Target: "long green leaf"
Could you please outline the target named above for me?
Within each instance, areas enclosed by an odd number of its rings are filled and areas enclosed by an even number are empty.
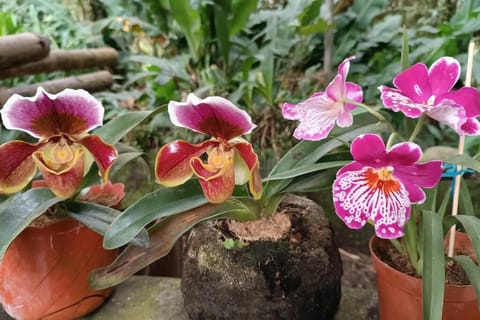
[[[203,36],[201,19],[200,15],[197,10],[192,7],[189,0],[169,0],[171,14],[181,29],[185,36],[193,59],[198,62],[201,45],[203,42]]]
[[[31,222],[45,212],[48,208],[62,200],[54,195],[49,189],[43,188],[35,188],[15,195],[6,200],[2,207],[0,214],[0,224],[1,228],[0,237],[0,262],[3,257],[9,245]]]
[[[150,246],[147,248],[129,245],[112,264],[104,268],[98,269],[91,273],[89,279],[92,287],[99,289],[113,286],[123,281],[150,264],[166,255],[173,247],[176,241],[186,232],[198,223],[202,221],[213,219],[228,213],[221,210],[215,210],[219,207],[209,204],[163,219],[149,229],[150,235]]]
[[[329,169],[316,174],[297,178],[293,180],[291,184],[286,187],[285,192],[296,193],[317,192],[326,189],[331,188],[332,182],[335,178],[338,170],[334,169]]]
[[[477,304],[480,311],[480,267],[474,263],[470,257],[462,255],[459,255],[454,257],[455,261],[456,261],[461,264],[462,267],[466,273],[476,293],[477,300]]]
[[[322,157],[343,144],[344,142],[349,141],[362,134],[370,132],[380,132],[386,130],[386,125],[377,123],[373,123],[368,125],[338,130],[338,134],[335,139],[329,138],[331,139],[320,141],[301,141],[284,155],[270,173],[269,176],[277,175],[294,168],[315,163]],[[264,189],[264,197],[268,198],[286,187],[291,181],[290,179],[285,179],[283,180],[267,182]],[[372,122],[372,117],[369,115],[365,115],[359,115],[362,119],[366,117]]]
[[[347,164],[352,161],[336,161],[334,162],[324,162],[307,165],[296,167],[296,168],[266,177],[263,181],[268,181],[288,179],[293,178],[313,172],[342,166]]]
[[[232,9],[233,16],[229,24],[229,32],[230,36],[233,36],[242,30],[245,26],[251,14],[257,7],[258,0],[237,0],[233,2]]]
[[[81,222],[91,229],[103,236],[106,232],[114,220],[120,215],[120,211],[114,209],[109,207],[82,201],[68,201],[66,204],[66,211],[68,215]],[[147,232],[144,228],[137,236],[132,239],[131,243],[142,246],[148,246],[149,241]]]
[[[129,242],[148,224],[154,220],[172,215],[192,209],[207,203],[207,201],[198,182],[193,179],[184,184],[174,188],[160,188],[143,197],[126,209],[112,224],[109,230],[105,233],[104,246],[111,249],[119,247]]]
[[[441,319],[442,315],[445,281],[445,262],[443,240],[443,235],[442,220],[440,215],[427,211],[423,211],[423,270],[422,274],[423,294],[423,319]]]
[[[468,155],[464,154],[458,154],[458,150],[450,147],[442,146],[429,147],[425,152],[423,159],[424,161],[431,160],[441,160],[444,162],[460,165],[464,168],[470,168],[480,173],[480,161],[473,158]]]
[[[160,112],[166,110],[166,107],[161,107],[153,111],[140,111],[130,112],[123,114],[117,118],[113,119],[103,126],[93,131],[98,135],[107,143],[112,144],[116,143],[130,131],[149,116],[153,113]]]
[[[466,232],[469,236],[472,241],[475,251],[476,255],[480,260],[480,220],[477,216],[463,215],[458,215],[454,217],[451,216],[447,218],[450,219],[454,218],[462,224]]]
[[[461,178],[460,181],[460,196],[459,194],[460,201],[459,206],[460,204],[460,211],[462,214],[471,215],[475,215],[475,212],[473,203],[471,195],[468,187],[466,184],[465,179]]]

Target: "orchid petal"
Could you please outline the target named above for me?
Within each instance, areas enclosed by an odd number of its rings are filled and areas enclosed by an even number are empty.
[[[234,147],[241,157],[247,166],[249,170],[249,188],[251,193],[255,199],[260,199],[262,192],[262,186],[261,179],[259,171],[259,162],[258,157],[253,148],[251,144],[246,142],[244,143],[235,143]]]
[[[79,135],[88,131],[102,124],[104,110],[101,104],[85,90],[78,90],[66,89],[55,95],[47,93],[43,88],[39,87],[34,97],[23,97],[16,94],[9,98],[1,111],[2,118],[4,125],[7,129],[20,130],[38,138],[46,138],[54,135],[65,134],[71,136]]]
[[[336,175],[337,177],[342,174],[349,171],[359,171],[365,167],[365,165],[356,161],[350,162],[352,163],[347,164],[338,170]]]
[[[338,74],[339,74],[343,77],[344,81],[347,77],[349,71],[350,63],[351,60],[355,59],[355,56],[351,56],[347,58],[339,65],[338,70]]]
[[[459,134],[461,134],[461,126],[467,119],[465,114],[465,110],[454,102],[450,100],[442,100],[442,102],[436,106],[426,113],[428,116],[450,127],[454,130]]]
[[[413,118],[417,118],[421,116],[426,109],[426,105],[417,103],[410,98],[403,94],[401,91],[384,86],[380,86],[379,89],[381,93],[381,99],[385,107],[391,109],[396,112],[400,111],[408,117]]]
[[[401,93],[409,98],[416,103],[424,103],[430,98],[431,94],[431,88],[429,80],[427,67],[424,64],[418,63],[414,65],[401,72],[394,78],[393,82],[395,86],[399,89]]]
[[[186,102],[169,101],[168,110],[172,123],[177,126],[186,128],[218,138],[229,140],[244,134],[248,134],[256,127],[252,122],[248,113],[240,109],[228,100],[217,96],[213,96],[201,99],[192,94],[188,95]]]
[[[108,144],[103,141],[99,136],[95,135],[88,135],[77,142],[84,146],[90,153],[94,158],[96,162],[99,169],[101,178],[103,183],[107,183],[109,173],[112,166],[118,157],[118,153],[115,147]]]
[[[345,95],[345,79],[339,74],[337,74],[334,79],[330,82],[325,91],[329,98],[335,101],[341,101],[342,99]]]
[[[375,134],[363,134],[353,140],[351,147],[351,153],[354,159],[354,160],[366,165],[376,168],[381,167],[387,165],[386,159],[387,153],[385,149],[385,145],[381,137]]]
[[[351,126],[353,123],[353,116],[350,110],[343,110],[338,114],[337,121],[336,121],[338,126],[343,128],[346,127]]]
[[[347,82],[345,83],[346,89],[345,95],[346,99],[354,101],[359,102],[359,103],[363,101],[363,91],[361,87],[361,86],[351,82]],[[348,110],[352,110],[357,107],[355,105],[346,103],[344,107],[350,109]]]
[[[63,199],[67,199],[74,195],[80,186],[83,178],[84,170],[84,152],[82,148],[77,148],[75,151],[73,160],[69,163],[68,167],[64,168],[60,171],[53,170],[46,164],[43,153],[39,151],[34,152],[32,156],[37,166],[41,172],[48,186],[54,194]]]
[[[104,185],[94,185],[84,189],[79,197],[79,200],[87,202],[99,204],[104,206],[113,207],[117,206],[125,196],[125,187],[123,183],[117,183],[113,184],[109,181]]]
[[[442,57],[435,61],[430,67],[428,72],[429,74],[429,80],[432,91],[431,94],[437,96],[444,93],[450,91],[458,80],[460,75],[460,66],[459,62],[455,59],[451,57]]]
[[[460,134],[463,135],[480,135],[480,123],[477,119],[473,118],[469,118],[461,125],[460,130]]]
[[[189,162],[191,158],[200,156],[212,147],[218,145],[218,141],[210,140],[206,141],[200,144],[193,145],[183,140],[176,140],[165,145],[157,152],[155,163],[155,173],[157,182],[168,187],[172,187],[183,184],[185,182],[192,176],[193,172]]]
[[[7,193],[14,193],[24,188],[31,180],[34,176],[37,169],[31,155],[45,144],[30,144],[22,141],[14,140],[6,143],[0,146],[0,192]]]
[[[201,186],[205,196],[210,203],[222,203],[227,200],[232,195],[235,186],[234,159],[234,151],[232,150],[229,152],[224,152],[224,156],[222,158],[223,162],[223,166],[217,168],[209,164],[205,164],[199,157],[195,157],[191,158],[190,163],[195,175],[199,178],[198,180]]]
[[[305,101],[298,104],[296,107],[303,111],[303,118],[298,120],[301,122],[294,132],[293,136],[298,139],[313,140],[321,140],[328,136],[328,135],[333,128],[335,124],[339,110],[335,109],[336,107],[335,102],[330,99],[324,94],[315,94]],[[342,109],[342,103],[337,106]]]
[[[413,183],[420,186],[429,188],[434,186],[440,181],[443,170],[442,166],[442,162],[438,160],[433,160],[427,162],[408,165],[402,166],[395,166],[394,175],[400,179],[405,185],[409,183]]]
[[[407,181],[401,180],[405,188],[408,193],[408,196],[411,203],[416,203],[420,204],[424,202],[426,198],[426,194],[425,193],[421,188],[421,187],[416,184],[412,183],[410,183]]]
[[[393,146],[387,153],[387,161],[389,161],[393,164],[406,165],[410,165],[418,161],[422,158],[422,151],[420,147],[416,144],[412,142],[402,142],[404,143],[399,143]]]
[[[334,182],[333,187],[333,199],[336,212],[348,227],[355,229],[360,228],[369,220],[374,222],[377,236],[382,238],[389,239],[401,237],[403,234],[403,228],[410,214],[410,201],[408,197],[408,193],[404,186],[398,181],[392,181],[393,187],[389,188],[376,187],[372,187],[368,177],[368,166],[360,171],[348,171],[338,176]]]
[[[437,100],[440,101],[446,100],[449,101],[453,101],[464,109],[466,117],[470,118],[471,117],[476,117],[480,115],[480,94],[477,89],[470,87],[463,87],[457,90],[449,92],[440,96]]]

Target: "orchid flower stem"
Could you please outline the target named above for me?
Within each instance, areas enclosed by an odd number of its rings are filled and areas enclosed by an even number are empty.
[[[413,142],[416,138],[420,132],[426,119],[426,115],[424,114],[423,113],[417,122],[417,123],[409,139],[410,142]]]
[[[392,133],[396,132],[396,131],[391,123],[379,112],[375,110],[369,106],[365,104],[358,102],[352,100],[344,99],[344,102],[350,104],[357,106],[364,109],[365,110],[371,114],[381,122],[385,123],[389,128]]]
[[[397,134],[396,132],[392,132],[389,137],[387,141],[386,148],[389,149],[390,149],[393,143],[395,138],[396,138]]]

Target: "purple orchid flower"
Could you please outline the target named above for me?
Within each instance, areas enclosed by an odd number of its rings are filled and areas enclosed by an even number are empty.
[[[380,136],[374,134],[365,134],[354,139],[351,146],[351,151],[354,161],[341,168],[337,173],[337,177],[333,184],[333,199],[336,213],[350,229],[358,229],[364,226],[367,221],[373,222],[377,236],[386,239],[395,239],[404,235],[403,228],[410,215],[411,203],[424,203],[426,196],[421,187],[431,188],[439,182],[442,174],[442,161],[435,160],[422,163],[418,163],[422,156],[422,152],[419,146],[411,142],[400,143],[387,150]]]
[[[452,128],[460,135],[480,135],[480,123],[476,118],[480,113],[480,94],[475,88],[463,87],[457,90],[451,90],[460,77],[460,64],[456,59],[449,57],[442,57],[433,63],[429,70],[423,63],[418,63],[403,71],[396,76],[393,81],[396,89],[385,86],[380,86],[381,98],[385,106],[396,112],[400,111],[408,117],[417,118],[424,113],[428,116]]]
[[[102,181],[107,182],[109,171],[118,155],[115,147],[105,143],[99,136],[86,133],[96,127],[102,125],[104,109],[102,105],[92,96],[84,90],[78,90],[66,89],[55,95],[46,92],[43,88],[39,87],[34,97],[23,97],[16,94],[9,98],[1,111],[1,115],[4,126],[8,129],[23,131],[40,140],[36,143],[29,143],[17,140],[7,142],[0,146],[0,192],[13,193],[21,190],[32,180],[38,168],[42,174],[49,188],[60,198],[68,198],[74,194],[80,186],[84,175],[86,152],[90,153],[98,165]]]
[[[363,92],[360,86],[354,83],[346,81],[351,60],[356,57],[352,56],[343,61],[339,66],[337,75],[327,87],[325,92],[320,92],[314,93],[311,97],[304,101],[297,104],[284,103],[282,110],[283,117],[290,120],[299,120],[300,122],[293,135],[296,139],[313,140],[321,140],[326,138],[335,125],[335,121],[341,127],[347,127],[353,124],[352,110],[357,106],[345,102],[345,100],[349,100],[357,102],[362,102],[363,98]]]
[[[157,181],[166,187],[171,187],[183,184],[194,174],[198,180],[207,199],[212,203],[222,203],[230,197],[234,190],[235,184],[245,184],[248,180],[251,193],[257,199],[261,198],[262,188],[258,158],[250,143],[240,137],[249,133],[256,127],[252,122],[249,115],[229,101],[221,97],[213,96],[201,99],[190,93],[186,102],[170,101],[168,110],[172,123],[177,126],[186,128],[211,136],[212,138],[198,144],[191,144],[182,140],[175,140],[163,146],[156,155],[155,170]],[[207,155],[206,163],[202,157],[205,153]]]

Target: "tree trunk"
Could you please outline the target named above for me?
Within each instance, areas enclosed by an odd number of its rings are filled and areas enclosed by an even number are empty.
[[[33,96],[39,86],[43,87],[48,93],[57,93],[66,88],[77,89],[84,89],[91,92],[102,91],[100,90],[108,89],[113,83],[112,73],[105,71],[96,72],[79,75],[44,82],[31,85],[21,86],[13,88],[0,88],[0,105],[3,105],[12,94],[19,94],[23,96]]]
[[[26,62],[36,61],[47,56],[49,53],[50,40],[46,37],[33,33],[23,33],[21,34],[9,35],[0,37],[0,69],[2,69],[20,64]]]
[[[66,71],[90,68],[94,67],[111,66],[116,64],[118,60],[118,54],[116,50],[111,48],[99,48],[97,49],[63,50],[57,50],[53,51],[46,57],[40,60],[17,66],[11,67],[0,72],[0,79],[8,78],[26,75],[37,74],[45,72],[50,72],[58,70]]]

